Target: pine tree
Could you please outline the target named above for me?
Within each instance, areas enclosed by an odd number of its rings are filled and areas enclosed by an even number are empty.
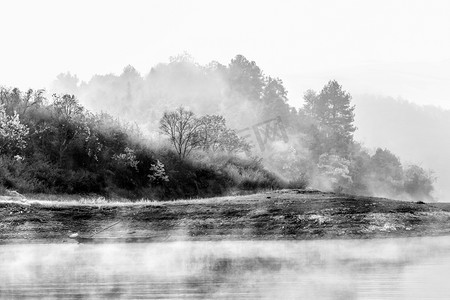
[[[260,100],[263,92],[264,82],[264,78],[263,74],[261,70],[254,61],[250,61],[242,55],[238,55],[232,59],[228,67],[228,80],[231,89],[232,95],[236,94],[249,100],[254,101]]]
[[[268,76],[265,79],[265,83],[262,94],[261,103],[262,117],[264,120],[277,117],[281,117],[283,121],[287,121],[289,117],[290,113],[290,108],[288,103],[287,92],[285,88],[281,79]]]
[[[342,89],[342,87],[337,81],[333,80],[326,84],[318,96],[314,91],[308,91],[305,95],[305,109],[306,113],[315,119],[318,123],[319,130],[325,134],[327,142],[325,149],[330,152],[334,152],[344,156],[348,155],[349,148],[353,142],[353,134],[356,128],[353,124],[354,120],[354,106],[351,105],[351,95]]]

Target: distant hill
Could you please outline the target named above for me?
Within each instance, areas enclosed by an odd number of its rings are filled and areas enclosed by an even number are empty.
[[[355,123],[358,128],[355,134],[355,138],[369,148],[381,147],[389,149],[401,158],[404,164],[415,163],[435,171],[437,178],[435,195],[439,201],[450,202],[450,111],[434,106],[420,106],[404,100],[372,95],[354,95],[353,102],[356,106],[355,113]]]

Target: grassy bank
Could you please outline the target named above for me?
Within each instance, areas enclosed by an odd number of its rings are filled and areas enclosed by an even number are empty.
[[[0,202],[0,243],[33,242],[76,242],[69,235],[76,235],[80,238],[93,237],[97,242],[114,241],[130,242],[143,241],[264,239],[276,240],[285,239],[363,238],[438,235],[450,233],[450,214],[448,205],[426,204],[367,197],[361,197],[303,190],[283,190],[252,195],[191,200],[182,200],[174,202],[95,203],[57,202],[52,201],[5,199]],[[112,225],[112,227],[98,232]]]

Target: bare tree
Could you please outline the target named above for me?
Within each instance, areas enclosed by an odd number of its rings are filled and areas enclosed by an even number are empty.
[[[160,130],[169,137],[171,142],[174,147],[176,152],[180,158],[184,158],[188,156],[192,150],[198,145],[199,141],[198,129],[201,125],[200,121],[196,118],[194,113],[183,108],[182,106],[171,112],[165,112],[160,122]]]

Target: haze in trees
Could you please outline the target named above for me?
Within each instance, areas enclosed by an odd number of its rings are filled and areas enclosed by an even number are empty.
[[[450,193],[450,161],[447,156],[450,151],[450,132],[445,128],[450,128],[450,111],[434,106],[420,106],[402,99],[384,96],[367,95],[354,95],[353,100],[355,104],[355,122],[358,128],[355,134],[355,139],[364,142],[367,148],[373,151],[378,147],[389,150],[400,158],[404,166],[415,162],[425,170],[433,169],[436,181],[433,185],[435,189],[434,193],[435,197],[444,201]]]
[[[282,188],[284,183],[251,158],[236,158],[225,154],[212,160],[205,157],[201,163],[185,159],[191,149],[192,141],[198,140],[199,135],[196,130],[201,124],[192,112],[179,108],[176,112],[166,114],[168,125],[173,125],[172,129],[183,134],[178,152],[164,145],[156,146],[143,137],[136,126],[122,122],[105,113],[94,114],[82,107],[75,96],[69,95],[54,95],[49,101],[38,92],[30,91],[23,93],[18,90],[1,88],[0,125],[0,185],[2,189],[14,189],[21,193],[48,193],[83,194],[95,193],[111,197],[170,199],[221,195],[238,186],[243,189]],[[226,127],[226,133],[233,134]],[[171,124],[171,120],[179,121]]]
[[[351,95],[343,90],[336,80],[332,80],[327,83],[318,95],[313,91],[308,91],[305,95],[305,113],[310,116],[318,122],[318,129],[325,134],[325,138],[322,138],[319,143],[320,151],[324,153],[335,153],[343,156],[348,157],[351,146],[353,142],[353,134],[356,129],[354,125],[354,106],[351,105]]]
[[[42,189],[64,186],[64,179],[79,176],[91,177],[88,182],[96,182],[97,190],[104,191],[113,186],[124,191],[139,190],[166,196],[188,194],[221,193],[232,183],[248,187],[265,186],[306,186],[343,192],[386,196],[405,199],[432,199],[434,177],[420,166],[396,165],[395,175],[388,176],[393,159],[385,150],[385,154],[375,153],[355,141],[354,107],[351,102],[351,95],[335,80],[329,81],[319,93],[308,91],[305,95],[305,108],[295,109],[288,104],[288,94],[281,79],[266,75],[257,64],[238,54],[227,66],[214,62],[203,66],[198,64],[188,55],[184,54],[154,67],[146,76],[142,76],[131,66],[127,66],[121,75],[96,75],[88,82],[77,83],[75,75],[60,76],[55,85],[73,87],[75,96],[56,95],[48,106],[37,96],[33,100],[18,91],[4,89],[2,98],[7,116],[13,118],[13,111],[23,111],[18,120],[30,129],[27,146],[21,153],[26,159],[37,154],[50,165],[56,164],[60,175],[43,185]],[[266,147],[267,151],[259,154],[254,147],[248,158],[241,157],[237,160],[231,157],[243,155],[251,146],[236,134],[238,130],[279,115],[289,135],[289,144],[276,141]],[[163,164],[169,180],[149,180],[158,165],[157,161]],[[143,128],[143,134],[136,130],[136,125],[125,125],[100,111],[108,111]],[[218,185],[211,189],[202,187],[202,178],[216,177]],[[183,177],[187,178],[185,188],[177,192],[171,188]],[[79,191],[82,180],[76,179],[68,191]],[[78,103],[77,96],[89,107],[99,114],[92,114]],[[3,178],[21,178],[25,171],[19,171],[14,176],[6,174]],[[165,133],[172,146],[164,146],[164,135],[159,137],[158,132]],[[279,177],[262,171],[263,165]],[[228,181],[220,182],[221,175],[234,180]],[[12,164],[11,151],[5,156]],[[9,185],[21,186],[11,179]],[[219,166],[230,172],[224,175]],[[80,189],[94,191],[93,186]],[[196,184],[186,187],[193,179]],[[17,108],[28,107],[25,111]],[[174,112],[173,107],[181,107]],[[248,168],[249,173],[240,168]],[[247,164],[248,160],[257,162]]]

